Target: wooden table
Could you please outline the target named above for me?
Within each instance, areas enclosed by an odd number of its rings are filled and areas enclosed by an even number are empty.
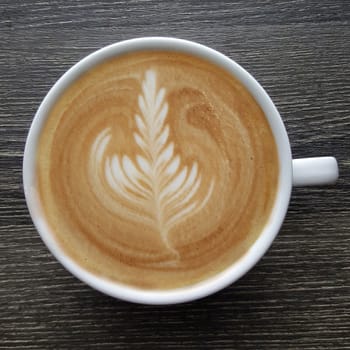
[[[68,1],[0,0],[0,318],[0,349],[286,349],[350,349],[350,156],[350,59],[350,4],[348,0],[302,1],[216,1],[202,0],[128,1],[86,0]],[[257,78],[274,100],[286,124],[295,157],[327,155],[337,156],[340,168],[340,179],[335,186],[295,189],[285,222],[278,237],[267,254],[252,271],[235,284],[211,297],[189,304],[166,307],[142,306],[119,301],[101,294],[80,282],[66,271],[49,253],[33,226],[26,207],[21,181],[23,148],[30,123],[41,100],[58,77],[81,58],[102,46],[124,39],[148,35],[173,36],[197,41],[219,50],[241,64]]]

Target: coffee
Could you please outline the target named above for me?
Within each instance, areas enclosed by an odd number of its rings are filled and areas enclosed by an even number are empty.
[[[39,197],[44,214],[58,244],[66,254],[90,272],[121,283],[144,289],[170,289],[189,285],[213,276],[238,260],[256,240],[268,220],[275,198],[278,181],[279,165],[276,147],[272,132],[261,108],[243,85],[226,71],[203,59],[183,53],[167,51],[143,51],[126,54],[103,62],[86,72],[63,92],[51,110],[40,137],[37,159]]]

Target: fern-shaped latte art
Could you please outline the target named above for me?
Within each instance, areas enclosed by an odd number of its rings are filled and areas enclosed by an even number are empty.
[[[191,166],[184,166],[180,155],[176,154],[174,142],[170,138],[171,129],[166,122],[169,108],[166,98],[166,92],[164,88],[157,89],[157,78],[154,70],[147,70],[142,85],[142,92],[138,97],[139,112],[134,117],[135,124],[137,129],[133,136],[140,152],[133,159],[125,154],[114,154],[110,156],[104,157],[105,151],[112,136],[109,128],[102,130],[96,138],[91,149],[91,158],[94,164],[105,169],[102,173],[110,189],[128,205],[128,218],[137,221],[141,221],[158,231],[166,247],[173,253],[178,254],[176,249],[172,246],[169,236],[170,231],[179,223],[185,219],[192,216],[204,208],[212,194],[215,180],[211,180],[204,196],[196,196],[203,182],[198,163],[194,161]],[[142,207],[142,216],[139,212]]]

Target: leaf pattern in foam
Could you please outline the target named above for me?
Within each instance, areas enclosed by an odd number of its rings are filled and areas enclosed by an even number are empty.
[[[103,158],[102,156],[111,137],[108,129],[103,130],[98,136],[92,149],[92,156],[95,162],[105,160],[104,171],[105,178],[111,190],[128,203],[129,211],[136,211],[142,206],[145,222],[152,223],[153,227],[158,230],[166,247],[175,254],[179,254],[172,246],[168,236],[170,231],[175,225],[199,211],[205,206],[213,191],[214,181],[212,180],[204,197],[196,198],[197,193],[202,183],[202,178],[196,161],[190,167],[182,165],[180,155],[175,153],[175,145],[170,139],[170,128],[166,121],[168,110],[168,104],[166,100],[166,92],[164,88],[157,89],[157,82],[155,70],[147,70],[142,85],[142,93],[138,97],[139,113],[134,116],[137,130],[134,134],[134,139],[140,151],[133,160],[126,155],[115,155]],[[130,213],[135,219],[140,219],[136,214]]]

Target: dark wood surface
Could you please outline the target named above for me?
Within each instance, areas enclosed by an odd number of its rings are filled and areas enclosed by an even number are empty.
[[[0,349],[314,349],[350,349],[350,132],[350,4],[349,0],[305,1],[216,1],[202,0],[128,1],[86,0],[68,1],[0,0],[0,283]],[[287,218],[278,237],[267,254],[252,271],[235,284],[211,297],[184,305],[156,307],[131,304],[116,300],[91,289],[73,277],[50,255],[33,226],[26,207],[21,180],[22,155],[27,132],[36,109],[50,87],[62,73],[84,56],[105,45],[124,39],[147,35],[165,35],[194,40],[219,50],[244,66],[260,81],[277,105],[289,131],[294,157],[326,155],[336,155],[340,168],[340,179],[335,186],[294,189]]]

